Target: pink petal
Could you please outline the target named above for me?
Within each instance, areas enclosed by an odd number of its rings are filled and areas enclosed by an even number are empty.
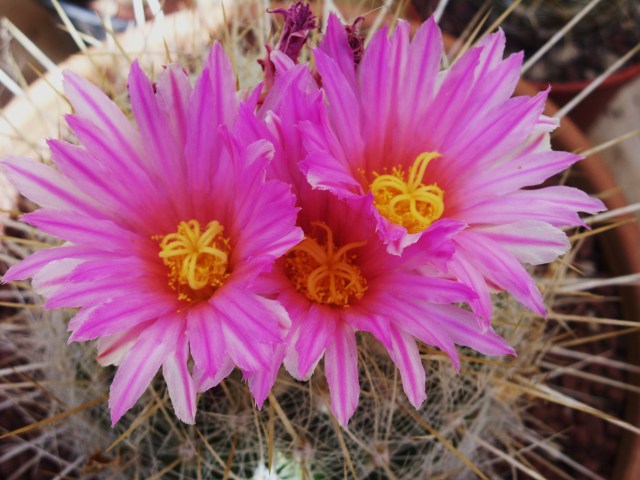
[[[235,78],[231,64],[219,43],[215,42],[206,61],[205,67],[197,81],[190,99],[187,123],[187,139],[185,149],[185,158],[189,159],[187,184],[191,186],[191,190],[206,196],[213,166],[211,159],[219,158],[220,141],[215,132],[220,125],[231,126],[236,118],[237,103],[235,85]]]
[[[169,117],[160,108],[157,102],[152,84],[142,71],[137,61],[133,61],[128,80],[128,86],[132,110],[137,122],[146,156],[151,159],[155,169],[165,173],[157,178],[168,190],[174,192],[174,198],[179,199],[185,196],[184,182],[180,181],[184,176],[183,165],[183,145],[176,144],[172,135],[168,134],[172,129]]]
[[[375,151],[383,150],[387,127],[393,120],[389,118],[390,98],[398,93],[394,90],[389,91],[395,86],[391,77],[395,73],[391,71],[394,59],[391,53],[393,47],[388,37],[389,33],[388,26],[385,25],[374,34],[366,48],[358,70],[358,76],[361,94],[360,99],[365,137],[368,147]]]
[[[389,272],[381,282],[383,282],[385,291],[400,298],[405,297],[436,304],[468,302],[476,298],[476,294],[468,287],[457,281],[429,276],[422,275],[418,273],[412,274],[405,272]]]
[[[567,152],[544,151],[536,153],[527,152],[506,163],[500,164],[478,176],[475,180],[471,180],[466,187],[471,191],[476,191],[471,197],[480,198],[491,195],[500,195],[512,192],[523,187],[538,185],[557,173],[566,169],[582,158]]]
[[[97,358],[98,363],[103,366],[115,365],[119,365],[131,349],[134,344],[138,341],[139,334],[145,331],[154,322],[144,322],[132,328],[112,336],[105,336],[98,339],[97,346],[98,353]]]
[[[277,344],[282,342],[277,315],[265,307],[262,301],[257,300],[256,295],[249,292],[243,292],[228,285],[214,297],[211,302],[217,311],[220,319],[226,347],[228,353],[239,368],[246,372],[267,369],[273,357],[273,344]]]
[[[353,90],[357,89],[356,72],[353,51],[349,44],[346,32],[345,27],[334,13],[330,13],[326,30],[318,49],[335,62],[338,67],[341,74],[348,83],[350,89]]]
[[[111,298],[106,298],[104,303],[93,309],[85,308],[75,315],[76,322],[69,324],[69,328],[74,330],[68,342],[92,340],[105,335],[113,335],[144,321],[151,320],[175,312],[176,307],[174,303],[158,297],[157,293],[131,295],[131,286],[125,285],[122,289],[122,294],[115,300]],[[76,324],[80,324],[75,328]]]
[[[296,66],[295,62],[286,54],[278,50],[273,50],[275,51],[270,52],[270,60],[274,63],[276,71],[279,74],[285,73],[290,70]]]
[[[261,409],[264,402],[271,390],[277,378],[280,366],[282,363],[285,353],[285,345],[283,344],[276,347],[273,360],[270,365],[266,370],[253,372],[248,372],[245,377],[256,403],[257,408]]]
[[[322,356],[335,334],[337,327],[333,312],[328,308],[312,303],[311,303],[306,313],[295,320],[300,323],[296,327],[299,335],[295,343],[295,347],[298,361],[296,378],[306,378],[310,375]]]
[[[492,284],[511,293],[520,302],[526,307],[542,316],[546,314],[543,299],[533,279],[517,260],[497,243],[478,232],[468,230],[463,232],[456,237],[457,251]]]
[[[187,122],[189,102],[189,98],[193,90],[190,84],[187,73],[179,66],[174,64],[167,67],[158,77],[156,98],[159,106],[163,113],[169,120],[175,143],[183,148],[186,143],[187,133]]]
[[[482,51],[479,68],[476,74],[476,83],[475,88],[481,98],[479,105],[484,111],[488,111],[496,105],[510,98],[520,77],[521,66],[523,59],[523,52],[516,53],[503,60],[506,39],[503,30],[486,36],[477,46]]]
[[[203,390],[201,387],[204,382],[215,377],[221,371],[227,356],[225,342],[220,320],[215,309],[206,303],[197,306],[189,310],[187,314],[188,323],[187,330],[187,335],[189,340],[191,353],[195,364],[200,374],[198,378],[198,384],[199,390]]]
[[[570,243],[566,234],[561,230],[547,223],[533,220],[524,220],[511,224],[490,226],[477,228],[476,231],[498,243],[522,263],[537,265],[551,262],[570,249]]]
[[[150,175],[154,175],[155,167],[142,165],[140,161],[134,161],[127,158],[123,153],[123,147],[108,137],[89,121],[74,115],[66,115],[66,120],[71,130],[88,152],[91,158],[103,165],[109,170],[112,181],[120,182],[120,187],[126,190],[130,197],[129,201],[136,205],[136,211],[142,211],[154,212],[161,210],[166,213],[173,212],[175,207],[174,202],[169,201],[170,197],[163,192],[162,186],[153,180]],[[144,223],[146,216],[138,215],[139,222]]]
[[[188,424],[195,424],[196,402],[196,388],[192,377],[187,367],[189,352],[187,340],[186,336],[184,332],[180,332],[175,349],[169,353],[163,364],[163,375],[167,384],[169,395],[173,405],[175,413],[178,419]]]
[[[607,209],[602,202],[575,188],[559,186],[530,190],[520,190],[501,197],[483,202],[465,209],[457,214],[458,218],[471,224],[502,224],[513,223],[524,220],[534,220],[546,222],[556,227],[567,226],[579,226],[584,224],[576,212],[580,211],[590,213],[594,213]]]
[[[257,274],[266,269],[270,269],[274,261],[303,239],[303,232],[295,224],[298,210],[294,206],[295,200],[289,185],[275,180],[264,181],[266,158],[271,156],[273,147],[266,141],[252,143],[245,151],[240,162],[250,165],[238,174],[242,180],[235,191],[234,213],[231,220],[230,231],[237,243],[234,249],[232,263],[240,266],[235,277],[242,277],[248,281],[253,279]]]
[[[428,126],[424,124],[423,128],[429,128],[429,138],[431,143],[427,151],[437,151],[445,154],[446,140],[452,131],[457,131],[460,125],[465,125],[460,117],[464,116],[465,109],[458,107],[464,105],[466,109],[469,102],[469,96],[473,90],[473,85],[475,77],[475,71],[479,65],[481,50],[477,49],[471,49],[456,62],[450,69],[446,71],[446,75],[428,113]]]
[[[158,279],[158,284],[162,284],[166,271],[165,266],[157,262],[150,262],[138,256],[111,256],[107,255],[106,258],[102,258],[98,260],[90,260],[83,263],[69,275],[68,280],[75,283],[88,282],[105,279],[133,277],[153,277]]]
[[[431,171],[434,178],[442,179],[442,187],[447,191],[452,191],[453,185],[462,190],[467,180],[473,181],[482,168],[491,168],[504,157],[525,144],[532,134],[536,124],[544,108],[548,90],[533,97],[514,97],[490,110],[485,114],[461,124],[464,128],[453,129],[457,136],[451,138],[441,146],[435,147],[448,161],[434,162]],[[451,198],[448,199],[447,208],[451,208]],[[459,202],[454,196],[454,205]]]
[[[103,164],[96,160],[92,154],[82,147],[62,141],[52,139],[47,142],[51,151],[52,159],[63,175],[76,185],[82,185],[86,191],[91,191],[92,197],[96,199],[106,211],[126,210],[132,206],[129,197],[125,195],[126,191],[119,183],[107,180],[111,175],[111,171]]]
[[[101,213],[89,198],[81,192],[64,177],[52,168],[33,160],[16,157],[4,157],[0,166],[3,172],[20,193],[39,205],[57,210],[78,210],[90,215],[101,217]]]
[[[109,251],[127,253],[141,249],[148,243],[147,239],[142,239],[139,235],[122,228],[111,220],[99,219],[72,212],[46,209],[40,209],[24,215],[20,219],[50,234],[74,243],[102,249]]]
[[[424,232],[420,232],[412,234],[408,233],[405,227],[394,223],[382,216],[371,201],[371,213],[377,221],[376,228],[381,240],[386,244],[388,252],[393,255],[401,255],[406,248],[411,246],[418,242]]]
[[[276,113],[279,117],[286,116],[293,116],[291,127],[295,128],[295,123],[303,119],[309,118],[306,114],[300,115],[300,113],[317,107],[316,103],[323,102],[322,95],[311,72],[306,64],[295,65],[291,64],[291,68],[286,71],[279,72],[273,85],[269,90],[258,113],[261,118],[265,119],[268,112]],[[288,62],[292,61],[285,55],[272,52],[272,58],[284,57]],[[286,142],[291,139],[282,139]]]
[[[428,108],[435,93],[437,75],[440,70],[443,48],[442,37],[434,18],[430,17],[416,32],[411,42],[408,61],[408,67],[411,73],[406,76],[406,82],[403,87],[404,93],[399,99],[399,110],[403,112],[414,112],[413,119],[422,118],[428,112]]]
[[[176,348],[176,343],[184,327],[184,323],[179,318],[171,317],[166,317],[158,320],[142,334],[122,362],[111,385],[109,403],[113,425],[136,403],[170,353]]]
[[[322,190],[329,190],[340,198],[355,198],[361,196],[363,192],[362,186],[356,181],[347,166],[325,151],[316,151],[309,154],[300,164],[300,168],[305,175],[309,183],[315,188]]]
[[[436,305],[423,302],[402,301],[396,297],[390,297],[386,303],[395,306],[391,309],[388,307],[380,312],[381,315],[394,315],[394,322],[401,328],[424,343],[438,347],[450,356],[455,368],[459,370],[459,358],[453,341],[447,331],[446,326],[450,318],[457,315],[465,310],[449,305]]]
[[[101,251],[94,248],[90,248],[83,246],[64,246],[60,247],[39,250],[20,262],[10,267],[2,278],[3,283],[33,277],[40,270],[50,263],[55,262],[69,258],[81,259],[96,258],[105,258]]]
[[[427,397],[425,390],[426,378],[425,372],[415,340],[409,335],[392,324],[389,332],[392,343],[391,355],[400,372],[404,390],[409,400],[417,410]]]
[[[358,379],[358,353],[355,335],[352,329],[345,323],[337,322],[333,340],[327,347],[324,359],[325,374],[328,384],[331,397],[331,404],[333,412],[340,425],[345,429],[349,420],[357,408],[360,391]]]
[[[516,355],[515,351],[508,343],[508,342],[497,334],[490,328],[484,332],[480,331],[477,323],[472,315],[465,311],[459,310],[456,315],[450,315],[446,324],[447,329],[451,338],[456,344],[472,348],[477,351],[486,355]]]
[[[455,249],[452,239],[467,227],[464,223],[453,219],[443,218],[435,222],[426,229],[421,235],[418,241],[414,246],[403,251],[403,257],[405,265],[423,266],[429,264],[434,266],[441,271],[446,271],[446,267]]]
[[[72,283],[68,282],[63,286],[66,288],[60,288],[55,291],[50,293],[44,307],[48,309],[63,308],[77,308],[88,305],[93,305],[118,301],[119,298],[126,298],[138,285],[138,279],[128,279],[125,281],[121,278],[115,278],[105,279],[95,282]],[[149,291],[145,295],[149,297]]]
[[[54,295],[58,291],[65,288],[68,284],[68,279],[74,270],[84,263],[82,260],[71,258],[66,258],[58,261],[52,262],[46,265],[34,275],[32,282],[33,289],[40,295],[47,297]]]
[[[216,98],[215,125],[223,124],[230,125],[234,123],[237,112],[236,79],[231,62],[225,52],[220,43],[216,41],[211,49],[206,61],[205,66],[211,73],[210,79],[211,85],[211,92]]]
[[[193,373],[193,377],[199,392],[204,392],[218,385],[231,374],[235,367],[235,364],[229,355],[226,355],[220,368],[215,375],[212,377],[200,371],[196,364],[194,366]]]
[[[330,107],[328,114],[334,130],[338,138],[346,159],[358,159],[363,155],[364,145],[362,139],[362,133],[360,124],[358,99],[355,91],[350,88],[348,82],[337,63],[320,49],[314,49],[314,55],[318,70],[322,78],[322,82]]]
[[[493,309],[493,305],[489,287],[482,274],[478,269],[473,266],[474,258],[469,258],[464,254],[457,251],[453,256],[449,264],[449,273],[456,277],[459,281],[468,286],[475,292],[478,298],[471,300],[469,304],[472,310],[477,317],[480,325],[483,329],[487,329],[490,325]]]
[[[106,137],[109,141],[113,143],[127,161],[142,165],[140,157],[140,140],[136,130],[130,121],[123,113],[117,105],[112,101],[97,87],[82,77],[67,70],[64,74],[64,88],[66,97],[70,100],[75,111],[78,115],[97,127]]]

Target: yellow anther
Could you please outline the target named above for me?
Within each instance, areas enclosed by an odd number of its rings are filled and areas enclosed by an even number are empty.
[[[160,250],[159,255],[168,269],[169,286],[178,293],[178,298],[185,301],[206,300],[212,295],[216,288],[220,287],[229,275],[228,259],[230,252],[229,238],[221,236],[225,228],[217,221],[209,222],[203,232],[201,226],[197,220],[179,222],[176,233],[153,237],[160,242]]]
[[[379,174],[374,172],[375,180],[370,184],[370,189],[374,197],[374,204],[382,216],[394,223],[405,227],[409,233],[418,233],[429,227],[433,222],[441,217],[444,210],[444,191],[435,184],[425,185],[423,181],[426,169],[430,161],[441,156],[438,152],[425,152],[418,156],[409,170],[409,175],[407,180],[404,170],[398,166],[393,168],[391,174]]]
[[[360,270],[355,264],[356,256],[348,253],[354,249],[362,246],[367,242],[351,242],[339,248],[334,244],[333,233],[327,225],[318,221],[315,225],[324,231],[324,243],[320,243],[317,239],[308,236],[300,243],[289,251],[285,259],[285,266],[286,274],[297,290],[316,303],[342,307],[348,307],[351,301],[361,299],[367,289],[367,283]]]

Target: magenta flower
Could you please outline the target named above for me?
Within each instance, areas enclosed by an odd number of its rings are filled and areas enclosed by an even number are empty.
[[[299,206],[298,224],[305,232],[305,239],[277,261],[274,271],[261,275],[261,288],[275,297],[287,310],[292,322],[286,349],[280,352],[290,373],[298,379],[308,378],[322,357],[331,396],[332,409],[341,425],[345,426],[357,407],[359,395],[356,331],[371,332],[384,346],[399,369],[406,394],[417,409],[425,399],[425,373],[415,339],[440,348],[449,355],[457,369],[459,365],[455,344],[465,345],[489,355],[515,354],[513,349],[491,329],[481,332],[472,314],[451,304],[470,301],[476,296],[469,288],[441,275],[454,249],[450,238],[464,226],[455,220],[444,220],[435,225],[400,256],[390,255],[375,231],[375,223],[369,213],[369,203],[361,199],[342,200],[328,192],[313,190],[300,171],[298,163],[304,156],[302,137],[296,127],[303,118],[316,120],[322,98],[307,67],[289,65],[289,71],[280,71],[256,118],[251,105],[242,107],[239,122],[239,136],[248,141],[257,138],[266,138],[274,145],[275,155],[268,171],[270,175],[291,183]]]
[[[543,316],[545,311],[540,293],[521,263],[540,264],[553,260],[567,249],[570,243],[559,227],[583,225],[577,212],[595,213],[605,206],[578,189],[560,186],[529,189],[581,159],[578,155],[550,150],[548,134],[557,124],[542,114],[548,91],[531,97],[511,97],[520,75],[521,53],[502,59],[505,39],[502,31],[488,36],[475,48],[470,49],[451,67],[441,72],[442,38],[433,18],[422,25],[410,41],[408,23],[401,22],[389,38],[386,27],[375,34],[357,66],[345,27],[332,15],[323,43],[313,52],[329,107],[320,121],[306,123],[304,130],[309,154],[301,166],[313,187],[330,191],[341,198],[367,198],[379,234],[392,253],[400,254],[443,221],[457,220],[468,226],[454,237],[456,251],[450,264],[451,272],[480,295],[471,305],[485,327],[491,318],[490,288],[509,291],[525,306]]]
[[[266,45],[266,58],[257,60],[264,72],[264,83],[267,90],[273,85],[277,67],[276,63],[288,62],[298,63],[298,59],[303,48],[309,37],[309,32],[317,28],[316,18],[311,9],[310,4],[299,1],[291,5],[288,9],[280,8],[272,10],[266,10],[271,14],[283,15],[284,19],[284,24],[281,32],[279,41],[274,52],[272,45]]]
[[[279,8],[269,11],[269,13],[282,15],[284,18],[284,24],[278,44],[276,48],[297,63],[298,58],[303,47],[307,40],[309,32],[317,27],[316,18],[311,9],[310,4],[298,1],[287,9]]]
[[[222,381],[236,365],[248,376],[268,368],[290,320],[280,304],[257,294],[254,279],[301,239],[290,187],[278,181],[265,181],[265,169],[274,151],[267,142],[260,141],[241,147],[229,130],[237,117],[235,81],[230,62],[219,45],[215,44],[194,89],[182,69],[172,65],[162,72],[155,87],[134,62],[129,78],[129,92],[137,129],[100,90],[75,74],[66,73],[64,89],[76,112],[66,118],[80,145],[54,140],[49,142],[57,170],[23,158],[5,159],[3,169],[23,194],[44,207],[23,217],[25,221],[68,242],[63,246],[37,252],[5,273],[4,282],[33,276],[33,285],[48,297],[45,308],[81,308],[69,324],[72,342],[98,339],[98,360],[104,364],[120,364],[109,394],[113,424],[138,400],[161,366],[177,417],[188,423],[194,423],[196,394]],[[188,367],[190,356],[193,360],[193,371]],[[255,397],[260,405],[265,397]]]

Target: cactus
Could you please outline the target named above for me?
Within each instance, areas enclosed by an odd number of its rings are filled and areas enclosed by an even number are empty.
[[[459,376],[441,351],[422,345],[421,352],[427,371],[429,398],[418,412],[405,400],[396,367],[369,335],[359,335],[362,394],[359,406],[346,431],[340,428],[330,412],[327,386],[321,374],[302,384],[282,372],[262,411],[257,410],[238,373],[199,397],[196,426],[179,424],[170,412],[164,382],[157,381],[139,404],[112,430],[105,398],[114,372],[95,363],[95,347],[82,344],[67,345],[66,323],[72,312],[41,310],[38,298],[27,284],[9,284],[0,291],[4,307],[0,330],[0,367],[3,383],[0,392],[0,416],[15,415],[28,430],[0,439],[0,472],[10,479],[35,477],[38,471],[53,471],[65,478],[177,478],[302,479],[469,478],[472,472],[494,478],[510,468],[526,471],[533,468],[518,451],[537,442],[545,446],[548,458],[561,457],[552,435],[544,439],[526,412],[536,397],[560,403],[568,401],[546,382],[545,358],[568,324],[543,320],[527,312],[508,296],[495,295],[495,325],[500,334],[509,340],[520,354],[514,359],[492,359],[463,348],[463,368]],[[265,23],[252,24],[240,17],[232,31],[223,36],[242,85],[255,83],[261,73],[257,61],[263,52],[255,40],[266,38]],[[10,265],[39,248],[53,245],[57,241],[14,219],[2,219],[9,236],[2,240],[5,249],[0,260]],[[567,265],[581,246],[580,240],[566,258],[534,273],[545,292],[550,309],[576,299],[563,294],[558,287],[577,277]],[[195,70],[207,48],[203,42],[184,52],[171,52]],[[113,91],[124,91],[126,71],[111,70]],[[262,9],[263,3],[255,0],[249,8]],[[11,428],[3,420],[1,435]]]

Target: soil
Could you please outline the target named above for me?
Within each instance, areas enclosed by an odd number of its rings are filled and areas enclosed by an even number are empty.
[[[525,75],[527,79],[540,82],[568,82],[589,80],[596,77],[640,42],[640,3],[635,0],[608,0],[602,2],[584,18],[560,41],[543,56]],[[525,0],[521,6],[515,9],[501,25],[507,36],[507,51],[512,52],[524,50],[526,59],[530,57],[587,4],[588,0]],[[457,37],[461,35],[485,2],[473,0],[450,0],[439,25],[444,31]],[[435,10],[439,0],[412,0],[413,6],[422,19],[427,19]],[[513,1],[510,0],[488,0],[492,11],[487,22],[487,26],[497,19]],[[640,62],[640,55],[636,55],[627,65]]]

